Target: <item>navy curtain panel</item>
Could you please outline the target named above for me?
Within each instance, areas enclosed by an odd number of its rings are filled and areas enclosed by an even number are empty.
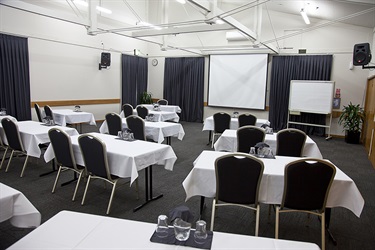
[[[142,57],[132,56],[122,54],[122,105],[128,103],[135,107],[140,103],[140,96],[142,92],[147,91],[148,64],[147,59]]]
[[[0,108],[6,108],[7,115],[8,114],[15,117],[19,120],[30,120],[31,118],[30,83],[29,68],[29,63],[28,42],[27,38],[13,36],[2,34],[0,34],[0,102]]]
[[[182,111],[180,115],[181,121],[196,122],[203,122],[204,89],[204,57],[187,57],[185,58],[165,58],[164,83],[163,98],[167,100],[169,105],[177,105],[181,107]]]
[[[333,55],[306,55],[304,56],[273,56],[272,61],[270,88],[269,119],[274,130],[278,131],[287,127],[289,99],[290,83],[291,80],[314,80],[329,81],[331,75]],[[326,125],[326,115],[319,114],[301,113],[301,116],[291,116],[290,120],[299,122]],[[325,129],[320,127],[290,124],[292,125],[288,127],[294,127],[300,129],[309,134],[325,135]]]

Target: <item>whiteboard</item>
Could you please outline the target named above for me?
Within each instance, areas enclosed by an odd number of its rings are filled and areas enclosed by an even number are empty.
[[[266,88],[267,78],[268,56],[267,54],[242,54],[240,55],[211,55],[210,58],[209,77],[208,100],[208,105],[213,106],[235,108],[258,109],[264,110],[266,101]]]
[[[333,81],[310,81],[296,80],[292,80],[290,85],[289,106],[289,112],[304,112],[308,113],[329,114],[332,112],[332,108],[335,82]]]

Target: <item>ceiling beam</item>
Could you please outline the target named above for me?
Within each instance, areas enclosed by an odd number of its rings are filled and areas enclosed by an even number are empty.
[[[232,30],[233,28],[232,26],[225,24],[223,25],[200,25],[183,27],[169,28],[158,30],[153,29],[151,30],[144,30],[132,32],[132,36],[135,37],[159,36],[162,35],[173,35],[189,33],[209,32],[216,31]]]

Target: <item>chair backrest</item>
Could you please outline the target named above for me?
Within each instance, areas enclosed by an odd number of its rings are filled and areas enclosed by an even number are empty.
[[[259,188],[264,169],[264,165],[263,162],[255,157],[248,154],[239,153],[235,153],[222,156],[216,159],[215,163],[216,183],[216,198],[214,199],[229,203],[246,204],[258,204],[258,198]]]
[[[124,116],[125,118],[131,115],[133,115],[133,111],[134,109],[132,105],[127,103],[125,104],[124,104],[122,108],[124,113]]]
[[[222,112],[218,112],[220,113],[216,113],[213,115],[214,127],[214,132],[217,133],[223,133],[225,130],[230,128],[231,117],[228,113]]]
[[[245,114],[243,114],[239,115],[238,119],[239,127],[241,127],[249,125],[254,126],[256,125],[257,117],[251,114],[247,113]]]
[[[96,176],[112,180],[108,165],[107,152],[106,145],[101,139],[89,134],[84,134],[78,137],[78,141],[86,168],[88,172]]]
[[[44,108],[45,113],[46,117],[50,117],[53,121],[54,119],[54,118],[52,110],[50,106],[49,105],[45,105]]]
[[[327,197],[336,172],[335,166],[326,160],[310,158],[306,158],[294,161],[290,163],[285,167],[284,186],[284,192],[281,207],[286,207],[291,209],[306,210],[320,210],[321,213],[325,208]]]
[[[148,115],[149,111],[147,108],[142,105],[138,105],[136,108],[138,116],[142,118],[142,119],[146,119],[144,118]]]
[[[34,104],[34,108],[36,112],[38,119],[39,122],[43,122],[41,114],[39,105],[36,103]]]
[[[302,154],[307,136],[306,135],[303,131],[297,129],[289,128],[288,129],[284,129],[279,131],[276,136],[277,147],[276,150],[276,155],[285,156],[298,157],[302,157]]]
[[[145,124],[144,120],[140,117],[135,115],[133,115],[126,118],[126,122],[128,127],[132,132],[134,136],[134,139],[147,141],[146,140],[145,131]]]
[[[109,134],[117,136],[118,135],[118,131],[122,131],[122,118],[117,114],[113,112],[105,114],[105,118],[107,123],[108,129]]]
[[[70,136],[64,131],[58,128],[51,128],[48,133],[53,150],[55,155],[55,159],[58,165],[72,168],[77,169],[76,163],[73,152]]]
[[[244,126],[237,129],[237,152],[249,153],[250,152],[250,148],[255,146],[258,142],[264,142],[265,136],[265,131],[262,129],[258,127],[254,126]]]
[[[17,123],[8,118],[4,118],[1,122],[3,127],[4,132],[7,139],[9,148],[13,149],[14,150],[25,152],[23,144],[19,131]]]
[[[156,102],[160,105],[168,105],[168,101],[165,99],[160,99]]]

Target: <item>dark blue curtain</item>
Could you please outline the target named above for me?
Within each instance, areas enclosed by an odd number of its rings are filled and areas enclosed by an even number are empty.
[[[127,55],[122,54],[122,105],[128,103],[135,107],[140,103],[140,96],[142,92],[147,91],[147,87],[148,67],[147,58],[140,57]]]
[[[0,108],[6,108],[7,115],[8,114],[15,117],[19,120],[30,120],[31,118],[30,83],[29,68],[29,63],[28,42],[27,38],[18,37],[2,34],[0,34],[0,102]]]
[[[167,100],[169,105],[177,105],[181,107],[182,111],[180,117],[181,121],[196,122],[203,122],[204,87],[204,57],[188,57],[186,58],[165,58],[164,85],[163,98]]]
[[[278,131],[287,127],[289,98],[290,82],[292,80],[316,80],[329,81],[331,75],[333,55],[307,55],[303,56],[272,56],[272,64],[270,88],[269,119],[274,130]],[[291,116],[291,120],[306,123],[326,125],[326,115],[305,113],[303,113],[299,116]],[[309,134],[313,134],[324,135],[326,129],[319,127],[301,125],[293,125],[289,126],[292,127],[298,128]]]

